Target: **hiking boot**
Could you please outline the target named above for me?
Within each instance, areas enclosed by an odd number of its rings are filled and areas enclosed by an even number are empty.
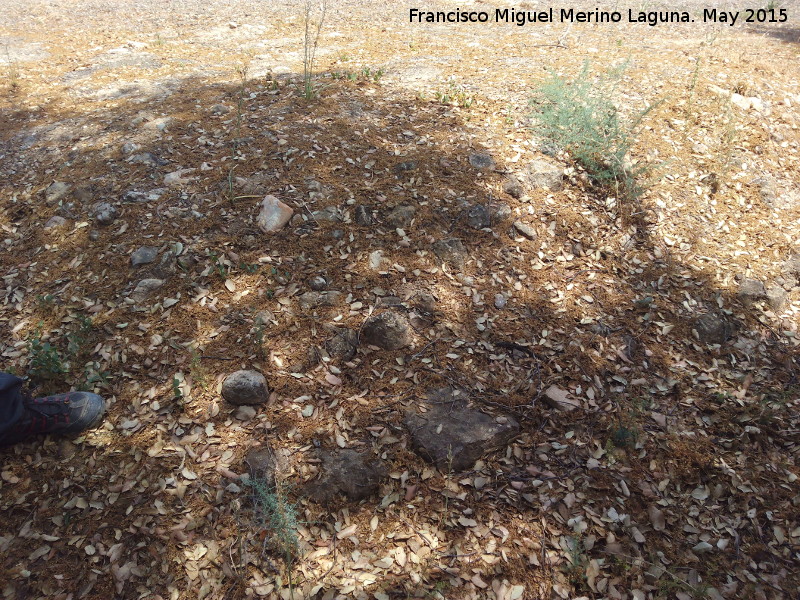
[[[101,422],[105,411],[105,404],[102,397],[92,393],[76,391],[47,397],[23,399],[24,412],[21,418],[0,440],[0,444],[5,445],[14,444],[39,434],[50,434],[73,435],[96,426]]]

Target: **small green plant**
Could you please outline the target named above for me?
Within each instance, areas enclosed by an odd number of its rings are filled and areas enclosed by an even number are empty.
[[[216,252],[210,251],[207,255],[211,262],[211,266],[205,270],[209,272],[203,274],[209,274],[213,273],[223,280],[227,278],[230,270],[229,266],[225,263],[225,259],[220,257]]]
[[[17,62],[11,55],[9,42],[6,42],[5,49],[7,68],[6,79],[9,90],[13,93],[17,91],[19,87],[20,73],[19,66]]]
[[[190,368],[193,378],[201,387],[204,391],[208,389],[208,375],[207,371],[202,363],[202,354],[196,347],[192,346],[190,348]]]
[[[31,378],[43,380],[51,380],[69,372],[69,366],[56,347],[52,345],[49,341],[44,340],[42,330],[44,324],[40,323],[27,339],[27,343],[29,359],[28,374]]]
[[[471,107],[474,102],[474,98],[466,89],[463,85],[457,84],[453,79],[449,79],[447,88],[443,91],[438,91],[434,92],[434,98],[439,103],[449,105],[453,104],[462,108],[467,109]]]
[[[257,348],[257,353],[262,360],[267,357],[266,337],[265,333],[267,324],[265,315],[260,314],[256,316],[254,324],[253,333]]]
[[[227,184],[227,193],[229,201],[232,202],[238,199],[234,193],[234,173],[238,156],[238,149],[244,115],[245,94],[247,85],[248,64],[236,65],[236,71],[240,81],[236,96],[236,112],[235,123],[233,133],[233,139],[231,143],[231,166],[228,171]]]
[[[620,201],[636,201],[644,191],[640,181],[651,171],[651,167],[643,163],[630,161],[629,154],[642,121],[657,104],[653,104],[626,119],[614,103],[618,83],[624,73],[625,64],[604,73],[594,75],[588,62],[572,81],[552,73],[548,79],[536,88],[532,104],[535,108],[536,131],[546,144],[567,152],[586,172],[594,184],[612,194]]]
[[[303,67],[303,88],[302,95],[307,101],[312,99],[318,94],[312,82],[315,56],[321,31],[323,26],[327,8],[327,0],[319,0],[318,19],[314,23],[315,4],[315,0],[305,0],[304,7],[304,44]]]
[[[289,501],[285,490],[280,482],[274,484],[263,478],[252,478],[246,482],[252,491],[252,499],[258,524],[262,531],[265,546],[270,545],[274,551],[280,553],[285,562],[291,597],[294,598],[294,592],[292,574],[292,566],[299,553],[298,522],[297,507]]]
[[[579,537],[573,536],[565,536],[561,538],[561,547],[567,553],[568,562],[562,566],[562,570],[570,582],[576,590],[583,590],[586,586],[586,567],[589,561],[582,541]]]

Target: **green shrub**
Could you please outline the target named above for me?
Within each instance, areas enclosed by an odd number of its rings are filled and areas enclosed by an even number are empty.
[[[569,80],[552,73],[547,80],[537,87],[531,104],[535,107],[535,131],[543,139],[545,146],[565,151],[586,171],[593,183],[622,201],[638,199],[644,190],[638,181],[652,170],[648,165],[630,160],[629,153],[634,143],[637,131],[643,119],[657,104],[652,105],[628,118],[622,116],[614,101],[618,83],[625,69],[625,65],[597,75],[592,72],[588,61],[574,80]]]

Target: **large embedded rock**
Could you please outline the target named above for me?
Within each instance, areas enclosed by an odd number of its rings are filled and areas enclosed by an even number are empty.
[[[415,214],[416,208],[410,205],[401,205],[396,207],[386,215],[385,220],[386,224],[394,228],[406,228],[411,224]]]
[[[764,284],[760,280],[745,278],[740,281],[737,295],[742,302],[746,304],[752,304],[752,303],[767,299],[767,293]]]
[[[735,327],[721,313],[711,312],[703,315],[697,318],[694,323],[694,329],[697,333],[700,341],[707,344],[722,344],[731,339],[735,332]]]
[[[521,178],[524,184],[531,189],[544,188],[554,192],[561,190],[563,186],[563,169],[558,165],[545,160],[537,159],[529,163],[521,175]]]
[[[386,471],[379,461],[367,457],[363,454],[351,449],[344,449],[337,452],[320,451],[320,457],[322,461],[320,478],[305,486],[305,493],[319,504],[329,504],[342,495],[351,501],[359,501],[367,498],[377,493],[381,481],[386,477]]]
[[[267,402],[269,398],[269,391],[266,379],[262,374],[256,371],[248,370],[239,370],[227,376],[222,385],[222,395],[225,400],[234,405],[246,405],[263,404]]]
[[[462,471],[467,469],[490,450],[507,445],[517,434],[520,428],[519,423],[510,416],[493,417],[470,406],[465,395],[451,388],[441,388],[428,391],[427,413],[408,413],[404,421],[411,434],[413,446],[418,453],[444,471]]]
[[[360,337],[361,342],[386,350],[397,350],[410,344],[413,336],[411,326],[407,318],[402,314],[392,311],[386,311],[367,319],[362,329]]]
[[[256,220],[259,227],[264,233],[275,233],[281,231],[289,221],[294,213],[293,209],[274,196],[268,195],[262,201],[260,210]]]
[[[439,260],[452,268],[459,270],[463,269],[465,265],[467,257],[466,249],[460,239],[454,238],[440,240],[434,243],[432,247],[434,253]]]
[[[269,446],[250,449],[244,458],[250,473],[250,480],[257,484],[261,484],[269,490],[274,489],[276,484],[276,474],[278,467],[278,462],[274,452]]]

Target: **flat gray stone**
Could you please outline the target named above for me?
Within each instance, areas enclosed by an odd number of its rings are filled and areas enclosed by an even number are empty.
[[[377,493],[381,482],[386,476],[386,471],[382,464],[377,460],[351,449],[344,449],[337,452],[319,451],[319,456],[322,460],[320,478],[310,483],[305,486],[305,494],[320,504],[327,505],[343,496],[350,501],[359,501],[369,498]]]
[[[323,306],[336,306],[342,301],[342,293],[335,290],[328,290],[326,291],[310,291],[303,294],[299,297],[301,307],[306,310]]]
[[[235,405],[248,405],[265,404],[269,399],[269,390],[266,379],[261,373],[251,370],[239,370],[227,376],[222,385],[222,396],[228,402]]]
[[[147,246],[143,246],[134,251],[131,257],[131,264],[135,267],[151,263],[156,260],[158,253],[158,248]]]
[[[453,388],[437,388],[429,391],[427,397],[427,412],[421,413],[409,412],[403,421],[410,432],[413,446],[418,453],[444,471],[463,471],[472,467],[476,461],[493,449],[507,445],[517,434],[520,428],[519,423],[510,416],[493,417],[469,405],[465,394],[459,394]]]
[[[45,191],[45,198],[48,203],[54,203],[64,198],[70,191],[70,186],[63,182],[55,181],[49,185]]]
[[[538,235],[534,227],[522,221],[518,220],[513,223],[514,229],[522,235],[527,238],[531,240],[537,239]]]
[[[469,156],[469,163],[475,168],[481,170],[485,170],[494,169],[495,165],[495,161],[490,155],[483,153],[474,153]]]
[[[156,278],[147,278],[138,282],[131,294],[131,298],[137,302],[143,302],[150,294],[164,285],[164,280]]]
[[[386,215],[385,220],[386,224],[394,228],[399,228],[404,229],[411,225],[413,219],[416,211],[415,207],[408,205],[401,205],[394,208],[390,213]]]
[[[393,311],[388,311],[372,316],[366,320],[362,329],[359,342],[387,350],[397,350],[409,345],[412,341],[413,336],[411,326],[408,320],[403,314]]]
[[[563,189],[563,169],[558,165],[545,160],[537,159],[529,163],[526,167],[523,173],[523,179],[526,185],[533,189],[541,188],[545,188],[555,192]]]
[[[66,218],[56,215],[50,218],[44,225],[44,229],[47,230],[63,226],[68,222]]]
[[[461,240],[456,238],[449,238],[451,239],[439,240],[433,244],[432,249],[434,253],[440,261],[451,267],[459,270],[463,269],[466,263],[467,253],[465,248]]]

